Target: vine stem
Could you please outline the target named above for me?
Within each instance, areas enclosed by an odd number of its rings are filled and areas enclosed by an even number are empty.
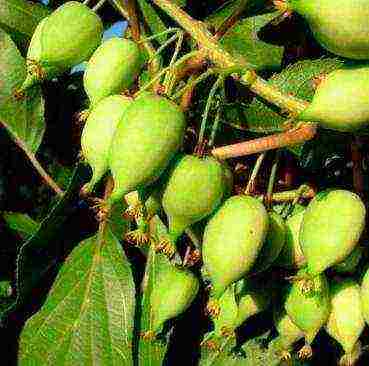
[[[315,136],[317,129],[317,125],[314,123],[305,123],[292,130],[270,136],[262,137],[251,141],[247,141],[235,144],[228,145],[213,149],[212,154],[219,159],[225,159],[244,156],[254,154],[260,152],[302,143],[311,139]]]
[[[198,44],[203,53],[217,66],[223,69],[234,69],[234,77],[249,88],[255,93],[261,96],[268,101],[289,112],[293,115],[297,115],[307,106],[306,102],[297,98],[281,92],[276,88],[268,83],[257,75],[248,62],[237,60],[221,47],[214,36],[209,32],[204,23],[195,20],[179,7],[171,1],[167,0],[152,0],[157,5],[180,25]],[[244,74],[240,78],[238,74],[240,72]]]
[[[266,155],[266,152],[262,152],[258,157],[253,168],[253,170],[250,176],[248,183],[244,192],[245,195],[248,195],[253,192],[255,187],[256,179],[261,167],[263,161]]]
[[[280,203],[293,201],[297,198],[296,197],[308,199],[315,197],[316,193],[314,189],[308,185],[305,185],[307,184],[301,186],[297,189],[280,192],[276,192],[271,195],[271,201]],[[265,196],[265,195],[261,195],[257,197],[264,200]]]
[[[63,196],[64,192],[53,179],[45,170],[41,165],[34,155],[28,148],[24,142],[14,134],[10,132],[10,131],[7,126],[4,122],[1,122],[10,133],[12,137],[13,140],[20,149],[22,149],[32,164],[35,169],[39,174],[48,186],[59,196]]]

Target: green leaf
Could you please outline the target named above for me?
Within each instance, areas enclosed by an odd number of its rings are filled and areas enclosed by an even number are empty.
[[[130,266],[119,242],[107,226],[102,232],[81,242],[70,254],[60,271],[46,301],[39,312],[28,320],[20,335],[19,358],[19,365],[90,365],[94,364],[104,366],[132,365],[132,337],[134,318],[135,290]]]
[[[224,35],[220,41],[224,48],[226,50],[233,56],[239,58],[244,58],[256,71],[276,70],[280,70],[284,47],[264,42],[258,36],[259,31],[277,15],[277,13],[272,13],[251,17],[241,20]]]
[[[240,3],[245,2],[245,0],[232,0],[226,2],[211,15],[207,17],[206,22],[212,25],[215,29],[219,28],[222,23],[231,15],[235,12],[240,5]],[[267,10],[268,0],[248,0],[242,15],[251,17],[249,16],[259,15]]]
[[[140,332],[144,333],[152,329],[152,321],[150,300],[150,296],[152,289],[155,284],[155,278],[162,268],[168,265],[168,259],[162,254],[156,253],[152,245],[148,254],[148,258],[146,266],[145,274],[142,285],[143,294],[142,295],[141,309]],[[147,340],[140,338],[139,345],[139,365],[156,366],[161,366],[165,356],[167,348],[166,342],[159,340]],[[156,241],[165,238],[167,235],[167,229],[158,216],[155,216],[151,221],[151,231]]]
[[[0,308],[0,320],[8,315],[11,311],[15,309],[26,301],[32,292],[32,289],[37,286],[40,280],[55,263],[55,259],[60,255],[60,249],[55,244],[59,238],[63,235],[62,225],[71,213],[78,197],[78,190],[86,179],[88,173],[85,166],[81,164],[77,166],[66,193],[52,206],[48,215],[42,220],[36,233],[23,243],[18,254],[16,266],[16,295],[9,300],[6,305]]]
[[[44,112],[44,101],[39,87],[34,87],[27,97],[20,101],[15,99],[14,93],[22,84],[26,76],[26,70],[25,61],[19,52],[11,38],[4,31],[0,29],[0,47],[1,51],[0,56],[0,123],[3,124],[18,145],[24,145],[24,148],[33,153],[37,151],[41,143],[45,129]]]
[[[35,234],[39,227],[39,223],[34,220],[27,214],[15,212],[4,212],[3,217],[10,229],[16,231],[24,240],[31,236]]]
[[[283,93],[290,93],[299,98],[309,101],[311,101],[315,92],[314,81],[317,77],[321,76],[344,66],[344,62],[337,59],[331,58],[324,58],[316,60],[307,60],[298,62],[288,67],[278,74],[273,75],[268,81],[271,85],[278,87]],[[243,125],[246,125],[249,131],[262,133],[281,132],[285,130],[285,124],[286,118],[281,116],[278,110],[272,106],[267,104],[260,98],[256,97],[250,105],[242,110],[244,115]]]
[[[50,14],[50,10],[42,4],[23,0],[0,0],[0,27],[2,28],[11,34],[15,40],[19,40],[22,44],[25,40],[29,41],[32,36],[37,25],[42,19]]]

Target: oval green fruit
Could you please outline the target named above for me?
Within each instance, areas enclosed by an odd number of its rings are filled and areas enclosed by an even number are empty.
[[[204,265],[211,279],[212,285],[212,295],[218,300],[228,286],[248,273],[255,261],[265,239],[268,229],[269,224],[267,211],[263,205],[258,199],[248,196],[239,195],[228,198],[206,225],[203,241],[203,259]]]
[[[287,0],[287,5],[290,9],[295,11],[305,18],[318,42],[325,48],[336,55],[358,60],[362,60],[369,59],[369,30],[368,26],[369,10],[368,2],[365,0],[328,0],[324,1],[320,0]]]
[[[252,316],[264,311],[267,309],[271,302],[272,295],[267,283],[266,284],[251,278],[249,279],[243,279],[237,282],[238,285],[240,282],[239,290],[236,294],[237,306],[237,316],[234,322],[234,328],[241,326],[246,320]]]
[[[346,190],[328,190],[322,192],[313,199],[308,206],[303,217],[299,238],[302,249],[307,262],[308,273],[312,276],[322,273],[326,269],[342,261],[350,254],[357,244],[359,240],[365,224],[365,206],[359,197],[355,194]]]
[[[328,281],[325,275],[323,273],[313,278],[313,286],[314,290],[308,293],[304,293],[301,288],[300,283],[297,281],[292,284],[289,289],[285,301],[284,306],[287,313],[295,324],[304,332],[305,341],[310,346],[319,330],[324,326],[328,319],[330,313],[331,307]],[[306,269],[301,269],[297,274],[297,276],[306,274]]]
[[[361,300],[362,312],[365,320],[369,325],[369,270],[368,268],[364,274],[361,284],[360,292],[360,296]]]
[[[226,184],[224,168],[222,163],[212,157],[200,157],[192,155],[185,155],[177,163],[172,171],[164,191],[162,202],[163,207],[169,222],[169,232],[173,242],[181,235],[186,228],[210,215],[221,203],[228,188]]]
[[[91,181],[82,189],[86,193],[90,192],[95,185],[109,169],[109,153],[114,134],[119,121],[123,116],[128,106],[132,103],[132,99],[117,95],[113,95],[102,100],[92,111],[89,116],[83,129],[81,140],[82,154],[92,169],[93,175]]]
[[[264,271],[270,267],[279,256],[285,244],[286,234],[286,226],[284,220],[281,215],[275,212],[269,212],[269,229],[265,240],[251,271],[252,273],[256,273]]]
[[[291,269],[296,268],[301,268],[306,262],[301,247],[299,239],[299,233],[305,210],[305,206],[297,205],[292,215],[287,218],[286,223],[286,237],[285,244],[283,247],[279,256],[276,260],[275,264],[283,268]]]
[[[147,94],[136,99],[132,103],[127,109],[119,123],[112,142],[109,159],[109,164],[114,180],[114,190],[109,199],[112,203],[120,199],[129,192],[142,189],[157,180],[167,167],[181,146],[183,141],[186,124],[184,114],[176,104],[161,96]]]
[[[363,129],[369,125],[369,67],[361,67],[353,69],[344,69],[336,70],[328,74],[319,85],[316,90],[311,104],[298,116],[299,120],[314,122],[318,122],[322,127],[334,130],[346,132],[350,132]]]
[[[168,263],[157,275],[156,280],[151,293],[150,300],[152,323],[152,331],[156,334],[160,333],[165,322],[168,320],[177,316],[186,310],[191,304],[197,295],[199,288],[199,282],[196,276],[191,272],[187,270],[178,268],[173,265]]]
[[[278,337],[273,340],[270,344],[270,349],[281,356],[284,356],[285,353],[289,353],[291,351],[293,344],[304,337],[303,331],[296,326],[292,320],[288,315],[284,309],[275,309],[273,313],[274,325],[278,333]]]
[[[101,42],[103,27],[101,20],[89,7],[81,3],[74,1],[70,1],[65,3],[58,8],[51,14],[37,27],[32,41],[29,48],[27,57],[31,62],[28,66],[28,75],[21,89],[23,91],[36,83],[45,79],[50,79],[72,67],[88,59]]]
[[[341,282],[334,282],[330,284],[331,308],[331,312],[326,325],[326,332],[339,343],[340,343],[346,355],[350,355],[355,351],[355,347],[365,326],[364,316],[363,318],[360,296],[360,287],[353,279],[346,279]]]
[[[141,68],[143,59],[139,48],[137,44],[131,40],[115,37],[108,40],[98,47],[91,57],[86,68],[83,81],[85,90],[90,100],[91,106],[94,107],[99,101],[108,96],[120,93],[131,87]]]
[[[332,271],[333,270],[338,273],[353,273],[356,269],[362,257],[363,253],[363,248],[357,245],[347,258],[345,258],[342,262],[338,263],[332,267]]]

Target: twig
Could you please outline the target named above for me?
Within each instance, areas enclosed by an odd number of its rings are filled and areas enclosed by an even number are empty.
[[[235,59],[226,51],[220,46],[215,37],[211,34],[203,23],[195,20],[174,3],[168,0],[154,0],[152,1],[177,22],[198,44],[203,53],[217,66],[223,69],[234,69],[235,77],[243,84],[249,87],[252,91],[261,96],[270,102],[289,112],[293,115],[296,115],[306,108],[306,102],[290,95],[281,93],[277,88],[267,83],[252,70],[252,65],[246,62],[241,63],[240,61]],[[236,71],[244,73],[241,78],[237,75]]]
[[[126,0],[126,7],[128,14],[129,21],[129,25],[131,30],[131,34],[134,41],[138,42],[140,39],[140,26],[137,14],[136,0]]]
[[[247,195],[248,195],[254,191],[256,182],[256,179],[261,167],[263,161],[266,155],[266,152],[262,152],[258,157],[255,163],[253,170],[251,174],[247,185],[244,194]]]
[[[220,101],[217,101],[216,106],[216,113],[214,121],[211,132],[210,138],[208,143],[208,147],[211,148],[213,147],[215,140],[216,135],[219,127],[221,115],[221,112]]]
[[[38,161],[35,156],[28,148],[24,142],[14,134],[11,131],[4,122],[1,121],[0,123],[4,125],[4,126],[9,132],[13,140],[19,148],[23,150],[26,155],[36,170],[46,183],[57,195],[61,196],[65,193],[64,192],[53,179],[45,170]]]
[[[212,149],[212,154],[219,159],[225,159],[244,156],[283,147],[298,144],[310,140],[316,135],[317,125],[313,123],[307,123],[300,126],[301,127],[282,133],[260,138],[253,140]]]

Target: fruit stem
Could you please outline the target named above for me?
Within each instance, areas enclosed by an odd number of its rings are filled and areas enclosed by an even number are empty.
[[[171,1],[167,0],[152,0],[157,5],[172,18],[187,32],[195,39],[204,55],[212,61],[217,66],[223,69],[230,69],[235,68],[241,70],[249,70],[240,78],[235,72],[235,77],[243,84],[247,86],[254,92],[279,107],[296,115],[306,108],[306,102],[289,95],[281,93],[278,89],[271,85],[261,78],[252,70],[252,66],[249,63],[236,60],[218,44],[217,39],[209,31],[204,23],[195,20],[191,17],[178,6]]]
[[[218,129],[220,123],[221,111],[220,105],[220,101],[218,100],[216,103],[216,114],[214,120],[213,127],[212,125],[211,135],[208,143],[208,147],[211,148],[213,147],[215,139]],[[224,91],[224,85],[222,90]]]
[[[198,141],[197,145],[198,147],[203,145],[204,137],[206,128],[206,124],[208,119],[209,114],[211,105],[213,101],[215,94],[216,93],[218,89],[224,81],[224,79],[223,75],[219,75],[217,79],[213,85],[209,93],[206,104],[202,119],[199,135]]]
[[[92,11],[96,12],[95,13],[103,6],[106,1],[107,0],[100,0],[93,8],[92,6]]]
[[[213,68],[209,68],[208,70],[203,73],[195,79],[190,83],[187,83],[186,86],[181,89],[175,93],[172,97],[173,100],[177,99],[184,94],[189,90],[194,88],[196,85],[200,83],[206,79],[210,76],[215,74],[220,70],[217,70]]]
[[[298,127],[285,132],[248,141],[212,149],[212,154],[219,159],[225,159],[244,156],[253,154],[278,148],[280,148],[305,142],[313,138],[316,134],[317,126],[315,123],[303,123]]]
[[[244,193],[246,195],[248,195],[253,192],[255,188],[256,180],[258,173],[261,167],[263,161],[266,155],[265,151],[258,156],[258,157],[254,166]]]
[[[267,207],[270,207],[272,200],[273,190],[276,178],[278,166],[279,164],[280,155],[280,151],[278,149],[276,152],[276,155],[272,166],[270,175],[268,183],[267,192],[265,199]]]

